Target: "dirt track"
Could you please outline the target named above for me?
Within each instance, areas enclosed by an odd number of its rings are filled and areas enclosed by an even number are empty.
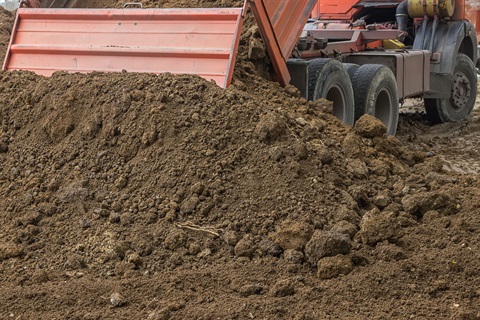
[[[291,88],[284,89],[256,75],[255,66],[241,55],[232,87],[224,91],[198,77],[163,75],[107,74],[73,75],[59,73],[48,79],[26,72],[0,73],[0,319],[409,319],[480,319],[480,191],[478,149],[479,109],[464,122],[430,127],[414,101],[402,115],[397,138],[383,136],[384,126],[365,116],[353,129],[341,124],[328,113],[328,104],[306,102]],[[11,25],[12,18],[0,10],[1,21]]]

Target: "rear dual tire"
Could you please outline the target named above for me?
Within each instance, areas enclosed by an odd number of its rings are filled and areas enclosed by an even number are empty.
[[[315,100],[321,98],[331,101],[333,104],[333,113],[338,119],[347,124],[353,125],[355,116],[354,95],[351,81],[346,67],[340,62],[334,59],[315,59],[310,61],[309,65],[308,96],[310,100]]]
[[[396,80],[392,71],[387,66],[376,64],[366,64],[359,67],[353,76],[352,83],[354,91],[355,103],[355,120],[357,120],[364,114],[372,115],[383,122],[387,128],[387,134],[391,135],[395,135],[398,123],[399,113],[399,103]]]
[[[381,120],[386,126],[388,135],[394,135],[397,129],[399,108],[396,81],[392,71],[386,66],[374,64],[369,64],[360,66],[349,63],[343,64],[337,60],[333,59],[315,59],[310,61],[309,65],[308,96],[310,100],[314,100],[323,98],[333,102],[333,114],[344,123],[351,125],[363,114],[369,114]]]

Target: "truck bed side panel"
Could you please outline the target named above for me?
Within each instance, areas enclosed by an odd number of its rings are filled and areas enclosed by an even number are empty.
[[[195,74],[215,82],[222,87],[228,86],[232,78],[234,62],[236,57],[243,18],[243,8],[207,9],[33,9],[23,8],[18,10],[17,20],[3,68],[7,70],[30,70],[42,75],[50,76],[54,71],[84,72],[99,71],[112,72],[119,71],[160,73],[167,72],[179,74]]]

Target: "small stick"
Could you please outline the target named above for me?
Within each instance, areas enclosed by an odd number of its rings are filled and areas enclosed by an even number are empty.
[[[224,231],[220,229],[216,229],[212,227],[204,227],[190,223],[181,224],[175,223],[175,226],[182,228],[196,231],[200,231],[208,233],[213,235],[217,237],[221,237],[221,235],[220,234]]]

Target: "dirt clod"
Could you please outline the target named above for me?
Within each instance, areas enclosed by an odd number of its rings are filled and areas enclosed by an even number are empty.
[[[249,235],[245,235],[235,246],[234,251],[236,256],[252,258],[256,250],[256,245],[254,239]]]
[[[382,241],[387,240],[394,242],[398,240],[403,234],[403,232],[401,228],[396,215],[392,212],[387,212],[385,211],[381,212],[377,209],[374,209],[364,214],[360,223],[360,230],[358,234],[364,244],[374,245],[375,244]]]
[[[339,255],[331,257],[325,257],[319,260],[317,266],[317,276],[321,279],[328,279],[337,277],[342,274],[345,275],[349,274],[353,269],[353,265],[351,260],[348,256],[342,255]]]
[[[309,241],[305,247],[305,254],[307,259],[310,264],[315,266],[320,259],[324,257],[334,256],[338,254],[349,254],[351,247],[351,241],[349,236],[345,234],[333,231],[326,231],[316,230]]]
[[[301,251],[309,240],[313,233],[314,229],[312,225],[306,223],[298,222],[287,220],[282,223],[278,228],[276,232],[273,237],[280,247],[285,250],[294,250]]]
[[[284,297],[294,295],[296,291],[295,288],[293,281],[286,279],[288,280],[281,280],[274,284],[274,285],[270,290],[269,294],[274,297]]]
[[[366,114],[361,117],[355,124],[353,128],[354,132],[361,137],[368,138],[382,137],[386,134],[387,130],[384,124],[378,119],[372,116]]]
[[[18,245],[10,243],[0,243],[0,261],[21,256],[24,252],[24,248]]]

